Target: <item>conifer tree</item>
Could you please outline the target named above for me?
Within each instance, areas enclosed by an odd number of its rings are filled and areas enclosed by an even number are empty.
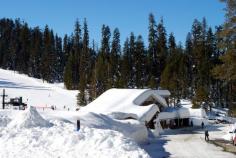
[[[157,64],[158,63],[156,68],[157,73],[156,75],[158,76],[155,76],[157,81],[157,85],[154,87],[152,88],[157,88],[160,82],[160,80],[161,74],[165,67],[167,58],[168,56],[167,43],[166,34],[166,30],[165,30],[163,18],[161,18],[161,20],[159,24],[157,26],[157,50],[158,56],[157,54],[158,60]]]
[[[55,81],[59,82],[63,81],[63,77],[64,65],[63,63],[65,59],[64,54],[62,48],[62,39],[56,35],[55,38],[55,52],[56,56],[55,71],[56,73],[55,77]]]
[[[135,66],[134,62],[136,61],[134,61],[135,55],[135,44],[136,38],[133,32],[131,32],[129,40],[130,40],[129,43],[129,51],[130,55],[129,62],[130,63],[129,66],[130,66],[129,69],[130,76],[128,85],[129,85],[130,88],[134,88],[135,86]]]
[[[127,87],[128,87],[129,80],[130,76],[130,66],[131,68],[130,58],[131,58],[129,46],[129,38],[127,38],[124,43],[123,49],[123,53],[121,61],[121,77],[119,81],[120,86],[124,88]]]
[[[96,84],[97,84],[96,88],[97,90],[97,94],[99,95],[105,91],[105,90],[110,88],[111,86],[109,82],[110,62],[109,64],[110,52],[110,28],[107,26],[103,25],[102,28],[102,37],[101,46],[96,63],[96,70],[95,70],[97,80]]]
[[[51,70],[52,72],[51,68],[50,63],[51,65],[51,55],[50,57],[51,49],[51,38],[50,31],[48,27],[49,26],[45,26],[43,38],[43,44],[44,50],[42,54],[42,60],[43,64],[41,65],[42,67],[41,66],[42,79],[47,81],[50,82],[52,81],[51,74]]]
[[[19,72],[27,74],[28,67],[28,63],[30,55],[30,31],[27,24],[25,23],[22,27],[21,31],[20,32],[20,45],[21,49],[19,50],[19,54],[17,55],[18,59],[17,69]]]
[[[73,88],[73,83],[72,79],[73,80],[72,76],[73,70],[72,72],[73,68],[72,70],[73,66],[73,62],[72,64],[73,56],[71,52],[69,56],[69,57],[66,63],[64,73],[64,78],[63,76],[64,80],[64,84],[67,89],[72,90]]]
[[[28,71],[29,75],[37,78],[41,78],[40,68],[42,63],[41,59],[43,48],[42,41],[43,43],[42,34],[39,28],[40,27],[35,27],[32,32],[31,43],[30,47],[31,46],[30,50],[31,50],[30,56],[29,65]]]
[[[89,61],[90,57],[89,46],[89,37],[87,23],[86,18],[84,21],[83,32],[84,30],[83,36],[82,49],[80,57],[79,70],[80,77],[79,86],[79,91],[80,91],[78,95],[78,105],[83,106],[87,104],[86,93],[88,87],[87,87],[89,72]]]
[[[120,38],[120,33],[118,28],[115,28],[113,34],[113,38],[111,47],[110,60],[111,67],[110,70],[111,83],[111,87],[118,87],[119,84],[118,81],[120,77],[120,57],[121,53]]]
[[[149,43],[148,48],[148,69],[147,69],[149,73],[148,76],[149,76],[148,80],[150,80],[149,83],[149,87],[152,88],[156,87],[156,78],[158,75],[156,69],[157,71],[158,63],[157,46],[157,35],[156,22],[153,14],[150,14],[149,17],[149,32],[148,39]]]
[[[73,78],[72,80],[74,89],[78,89],[79,82],[80,78],[79,70],[81,69],[79,67],[80,65],[81,46],[81,30],[79,20],[77,19],[75,23],[74,30],[74,36],[72,37],[73,39],[72,48],[71,52],[72,51],[74,57],[73,58],[72,66],[73,68],[72,67],[73,75],[72,73]]]
[[[193,72],[194,68],[193,61],[194,57],[193,59],[193,51],[192,36],[190,32],[187,35],[185,45],[185,53],[187,57],[187,69],[188,69],[187,73],[188,71],[187,76],[187,82],[186,82],[188,86],[190,89],[188,97],[190,97],[190,99],[193,95]]]
[[[146,56],[144,44],[143,39],[141,35],[140,34],[137,38],[137,40],[135,42],[135,46],[134,63],[134,77],[135,87],[139,88],[143,88],[146,85],[144,85],[146,78],[144,77],[146,77],[145,73],[146,73],[145,69],[146,61]]]
[[[220,0],[226,4],[226,17],[225,22],[223,26],[223,30],[219,34],[222,39],[218,45],[220,49],[224,49],[225,53],[224,55],[220,57],[222,64],[219,65],[214,68],[213,73],[215,77],[216,78],[222,80],[224,83],[226,91],[225,94],[225,101],[227,106],[230,106],[232,112],[234,109],[234,113],[236,113],[235,106],[232,102],[235,100],[234,89],[236,81],[236,57],[235,53],[236,47],[236,27],[235,29],[236,21],[236,4],[235,0]]]

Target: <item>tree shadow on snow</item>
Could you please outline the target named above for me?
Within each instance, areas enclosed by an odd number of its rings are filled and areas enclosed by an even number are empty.
[[[27,89],[42,90],[50,90],[49,88],[41,86],[29,86],[25,85],[22,83],[17,83],[16,85],[16,83],[3,80],[0,80],[0,88],[10,88],[23,89]]]
[[[140,147],[146,151],[150,156],[150,157],[155,158],[167,158],[171,156],[171,154],[167,151],[166,151],[164,147],[167,143],[170,140],[164,139],[167,137],[165,136],[161,136],[157,138],[150,138],[148,142],[149,143],[143,144],[141,144]]]

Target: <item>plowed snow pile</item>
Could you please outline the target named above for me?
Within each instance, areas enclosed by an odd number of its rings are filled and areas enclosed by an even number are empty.
[[[49,121],[44,119],[32,106],[26,111],[8,111],[8,114],[4,111],[0,111],[0,119],[7,118],[7,121],[3,121],[6,126],[0,126],[0,158],[14,158],[18,157],[23,158],[37,158],[41,157],[46,158],[91,158],[95,157],[100,158],[118,158],[122,157],[127,158],[147,158],[151,157],[132,140],[126,137],[120,132],[107,129],[99,129],[82,126],[81,127],[80,131],[75,131],[75,124],[54,119]],[[12,121],[8,124],[10,118],[6,117],[12,115]],[[51,122],[53,126],[50,125]]]
[[[30,106],[24,111],[20,113],[10,122],[8,126],[11,128],[13,127],[17,127],[22,128],[22,127],[26,128],[37,127],[50,127],[51,125],[48,121],[43,118],[42,117],[37,111],[35,107]]]

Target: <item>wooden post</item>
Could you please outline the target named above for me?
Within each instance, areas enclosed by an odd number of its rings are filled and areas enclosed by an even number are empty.
[[[5,97],[7,97],[7,95],[5,95],[5,89],[3,89],[3,95],[1,95],[2,97],[2,108],[5,109]]]
[[[80,120],[77,120],[77,131],[81,130],[80,129]]]

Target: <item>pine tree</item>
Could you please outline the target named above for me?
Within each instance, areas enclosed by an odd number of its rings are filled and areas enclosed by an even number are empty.
[[[18,62],[16,67],[19,72],[27,74],[28,67],[28,63],[30,55],[30,31],[27,24],[24,24],[22,27],[21,31],[20,32],[20,36],[19,41],[20,39],[20,45],[21,49],[19,50],[19,54],[17,55],[18,59]]]
[[[160,22],[157,26],[157,50],[158,56],[157,54],[158,60],[157,64],[158,63],[156,68],[157,70],[157,76],[155,76],[157,80],[157,84],[155,88],[157,88],[159,86],[161,74],[163,71],[165,67],[167,58],[168,56],[167,43],[166,34],[166,30],[165,30],[163,18],[162,17]]]
[[[120,58],[121,54],[120,37],[120,33],[118,28],[115,28],[113,34],[113,38],[111,47],[110,62],[111,66],[110,71],[111,83],[111,87],[118,87],[119,85],[118,80],[119,82],[120,74]]]
[[[134,71],[135,69],[134,76],[135,86],[138,88],[143,88],[144,86],[144,85],[146,78],[145,73],[146,57],[145,49],[143,39],[141,35],[140,34],[137,38],[136,43],[135,41],[135,46],[134,63]]]
[[[202,23],[195,19],[192,26],[192,60],[192,65],[193,69],[192,70],[193,80],[193,84],[192,86],[195,91],[198,86],[203,86],[203,82],[200,75],[200,71],[201,62],[200,64],[203,54],[204,56],[204,49],[203,40],[204,40],[202,36]]]
[[[207,102],[209,100],[208,95],[209,97],[209,92],[208,92],[206,87],[200,86],[196,89],[196,94],[194,98],[193,99],[193,104],[192,108],[200,108],[203,103],[203,102]]]
[[[87,104],[86,93],[88,81],[89,67],[90,52],[89,51],[89,36],[88,31],[86,18],[84,21],[84,25],[83,29],[84,31],[83,38],[82,49],[80,57],[79,73],[80,75],[79,87],[79,91],[80,91],[78,95],[78,105],[83,106],[85,106]]]
[[[47,81],[49,82],[53,82],[53,67],[55,63],[55,56],[53,50],[54,52],[54,46],[52,46],[52,41],[53,43],[54,39],[52,39],[53,33],[49,30],[48,26],[46,26],[44,31],[43,40],[43,46],[44,48],[42,56],[42,63],[41,67],[42,79]]]
[[[193,89],[193,75],[194,65],[193,50],[192,36],[190,32],[187,35],[185,45],[185,53],[187,57],[187,73],[188,71],[187,76],[187,85],[190,89],[188,97],[191,98],[192,98],[193,94],[194,94]]]
[[[80,64],[81,48],[81,30],[79,20],[77,19],[75,23],[74,32],[74,36],[72,37],[73,39],[72,45],[72,49],[71,51],[73,55],[72,66],[72,79],[73,89],[78,89],[79,82],[80,80],[80,76],[79,72],[80,68],[79,69]]]
[[[40,68],[41,64],[41,59],[43,47],[43,41],[42,36],[43,36],[39,28],[40,27],[37,27],[33,29],[32,33],[31,42],[31,46],[30,50],[31,50],[30,56],[29,65],[28,71],[29,75],[37,78],[41,78]]]
[[[97,80],[96,82],[97,86],[96,86],[97,91],[97,95],[99,95],[105,91],[106,90],[112,87],[109,81],[110,77],[109,75],[110,69],[110,65],[109,61],[110,57],[110,28],[107,26],[103,25],[102,28],[102,37],[101,46],[96,63],[96,68],[95,72],[97,77],[96,76]]]
[[[168,54],[170,55],[174,53],[175,53],[176,47],[175,38],[173,34],[174,33],[171,33],[168,40]]]
[[[135,56],[135,44],[136,38],[133,32],[131,32],[129,40],[130,40],[129,43],[129,51],[130,55],[129,62],[130,63],[129,66],[130,66],[129,69],[130,76],[129,80],[129,84],[128,84],[130,88],[134,88],[135,86],[135,62],[134,60]]]
[[[156,22],[153,14],[150,14],[149,17],[149,32],[148,39],[149,43],[148,50],[148,68],[149,76],[148,80],[150,80],[149,83],[149,87],[152,88],[156,87],[157,86],[156,81],[156,77],[158,76],[157,71],[158,63],[157,46],[157,37]]]
[[[168,58],[166,66],[162,74],[161,79],[161,83],[160,83],[162,88],[165,88],[171,91],[171,94],[174,100],[173,101],[174,104],[176,104],[178,99],[179,99],[182,97],[186,97],[187,89],[186,85],[187,77],[187,56],[183,52],[182,46],[180,45],[177,47],[173,47],[176,45],[175,42],[174,38],[171,36],[170,35],[169,42],[170,40],[172,44],[169,43],[169,45],[172,45],[172,52]]]
[[[63,77],[64,65],[64,61],[65,59],[64,54],[62,48],[62,39],[56,35],[55,38],[55,47],[56,57],[55,72],[56,72],[55,81],[59,82],[63,81]]]
[[[215,78],[222,80],[224,83],[226,91],[226,104],[229,105],[233,112],[234,108],[235,110],[235,105],[231,102],[233,102],[235,97],[234,95],[235,90],[234,90],[236,79],[236,57],[235,53],[236,47],[236,27],[235,29],[236,21],[236,4],[235,0],[220,0],[225,3],[226,3],[226,18],[225,22],[223,26],[223,29],[220,33],[220,37],[222,37],[222,41],[217,45],[226,52],[225,53],[224,55],[220,57],[222,64],[215,67],[213,71]]]
[[[73,61],[73,56],[71,52],[69,56],[69,57],[65,66],[64,75],[64,84],[67,89],[72,90],[73,88],[73,81],[71,80],[73,80],[72,76],[73,78],[72,74],[73,72],[72,70],[73,66],[72,59]]]
[[[121,77],[119,81],[119,82],[120,87],[124,87],[122,88],[128,87],[130,76],[130,66],[131,68],[130,58],[131,58],[129,46],[129,39],[127,38],[124,43],[123,49],[123,53],[121,61]]]

